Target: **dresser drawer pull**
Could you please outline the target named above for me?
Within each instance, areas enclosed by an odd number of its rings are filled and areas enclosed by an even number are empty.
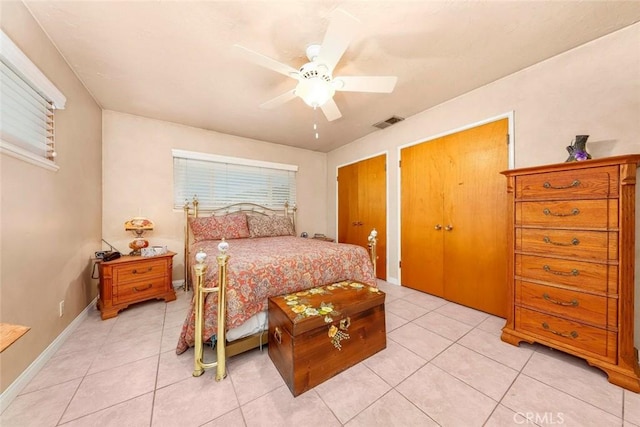
[[[579,270],[575,269],[573,269],[569,272],[556,271],[551,269],[549,265],[544,265],[543,268],[545,271],[551,273],[555,275],[568,276],[578,276],[579,274]]]
[[[276,341],[280,344],[282,343],[282,332],[280,328],[276,326],[273,334]]]
[[[148,272],[152,271],[153,267],[149,267],[145,270],[147,271],[138,271],[137,269],[133,269],[132,272],[132,274],[144,274]]]
[[[570,185],[566,186],[552,186],[549,182],[545,182],[543,185],[544,188],[549,189],[568,189],[574,187],[576,187],[580,185],[580,181],[578,180],[574,180]]]
[[[543,211],[544,214],[548,216],[548,215],[562,217],[571,216],[575,216],[579,214],[580,210],[577,208],[573,208],[571,212],[569,213],[555,213],[550,210],[551,209],[545,208]]]
[[[560,332],[550,329],[550,326],[545,322],[543,322],[542,325],[543,328],[556,335],[562,336],[562,337],[575,339],[578,337],[578,333],[575,331],[571,331],[570,333],[566,333]]]
[[[565,306],[570,306],[577,307],[580,303],[575,299],[572,300],[567,302],[568,301],[561,301],[553,299],[546,293],[545,294],[544,292],[543,297],[545,300],[558,305]]]
[[[573,245],[576,246],[580,243],[579,239],[575,238],[574,237],[570,243],[553,242],[547,235],[543,239],[544,242],[559,246],[569,246]]]
[[[140,289],[137,287],[135,287],[133,288],[134,292],[141,292],[150,289],[152,286],[152,284],[148,284],[147,286],[141,289]]]

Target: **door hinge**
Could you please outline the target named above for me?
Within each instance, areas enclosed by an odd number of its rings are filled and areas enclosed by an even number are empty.
[[[506,136],[506,142],[508,146],[510,142],[510,136],[508,133]]]
[[[401,167],[401,160],[399,160],[399,167]]]
[[[401,261],[399,261],[399,268],[401,268]]]
[[[339,182],[339,178],[337,175],[336,180],[338,182]]]

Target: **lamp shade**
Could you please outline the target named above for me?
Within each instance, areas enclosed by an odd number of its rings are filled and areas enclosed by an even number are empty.
[[[144,231],[153,230],[154,226],[153,222],[147,218],[143,217],[135,217],[125,222],[125,231]]]

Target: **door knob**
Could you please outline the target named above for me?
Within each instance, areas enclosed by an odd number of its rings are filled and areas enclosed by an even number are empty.
[[[447,225],[446,227],[445,225],[445,230],[447,231],[451,231],[453,228],[453,226],[451,225]]]
[[[438,231],[442,229],[442,226],[440,224],[436,224],[434,227],[434,229]]]

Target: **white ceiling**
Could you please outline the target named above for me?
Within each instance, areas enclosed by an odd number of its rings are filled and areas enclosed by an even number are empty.
[[[636,22],[640,21],[640,2],[636,1],[230,1],[26,1],[26,5],[102,108],[270,142],[327,152],[372,132],[385,132],[371,126],[394,115],[407,117],[541,61]],[[235,53],[233,45],[238,44],[296,68],[307,62],[305,46],[322,42],[332,11],[338,7],[358,18],[363,24],[335,69],[334,75],[398,75],[397,86],[392,94],[337,92],[334,98],[344,116],[329,123],[320,110],[316,112],[297,98],[273,110],[260,109],[260,104],[295,87],[296,80],[246,61]],[[319,140],[314,138],[313,123],[318,120]]]

